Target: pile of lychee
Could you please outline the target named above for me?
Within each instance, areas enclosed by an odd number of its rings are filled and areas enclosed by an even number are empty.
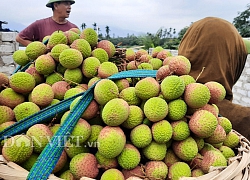
[[[123,61],[116,64],[113,60],[117,52],[114,44],[107,40],[99,40],[95,31],[91,27],[81,31],[74,29],[65,32],[57,31],[45,38],[44,42],[31,42],[25,50],[18,50],[13,54],[13,58],[23,69],[10,76],[0,73],[0,132],[17,122],[34,114],[45,108],[81,93],[94,85],[94,98],[81,116],[64,146],[63,152],[52,173],[63,179],[79,179],[86,177],[104,180],[137,178],[144,179],[163,179],[176,180],[182,177],[195,177],[202,176],[210,172],[210,167],[228,167],[229,159],[237,155],[237,149],[240,145],[240,139],[228,118],[219,116],[220,112],[216,104],[225,98],[226,91],[222,84],[212,81],[203,84],[198,82],[188,73],[192,70],[190,62],[186,57],[178,55],[174,56],[167,50],[157,46],[150,55],[144,48],[137,51],[130,49],[126,49]],[[1,154],[7,160],[18,164],[29,171],[46,145],[50,143],[51,138],[63,124],[81,97],[79,95],[71,104],[67,111],[57,115],[46,123],[36,124],[28,128],[26,132],[4,139],[1,143]],[[146,70],[155,72],[155,76],[142,78],[136,77],[111,80],[109,77],[122,71]]]

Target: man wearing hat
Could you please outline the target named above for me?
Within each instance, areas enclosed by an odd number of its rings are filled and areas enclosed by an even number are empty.
[[[68,1],[62,0],[49,0],[45,7],[52,8],[53,14],[53,16],[35,21],[19,33],[16,38],[16,41],[25,46],[27,46],[30,42],[37,41],[42,41],[44,37],[50,35],[54,32],[58,30],[64,31],[64,32],[72,28],[78,28],[76,25],[67,20],[70,14],[71,10],[71,5],[75,3],[75,1],[73,0],[66,0]]]

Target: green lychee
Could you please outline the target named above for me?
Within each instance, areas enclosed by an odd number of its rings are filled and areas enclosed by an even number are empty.
[[[122,151],[125,145],[126,141],[126,137],[123,131],[120,127],[115,127],[105,126],[101,131],[98,137],[97,141],[99,145],[98,146],[98,151],[105,157],[109,158],[113,158],[119,155]]]
[[[152,97],[145,102],[143,110],[145,115],[150,121],[155,122],[162,120],[167,116],[168,112],[168,106],[167,102],[163,99],[159,97]]]
[[[124,100],[120,98],[115,98],[107,102],[104,106],[102,110],[101,116],[105,124],[106,124],[109,126],[118,126],[122,124],[129,116],[130,110],[128,103]]]

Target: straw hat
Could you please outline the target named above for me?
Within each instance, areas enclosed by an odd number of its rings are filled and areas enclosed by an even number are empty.
[[[56,2],[67,1],[71,3],[72,4],[76,3],[75,2],[74,0],[49,0],[49,1],[46,5],[46,7],[52,8],[52,4]]]

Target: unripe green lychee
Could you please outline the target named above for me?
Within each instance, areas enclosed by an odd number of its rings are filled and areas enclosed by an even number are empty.
[[[80,34],[80,38],[83,39],[84,39],[89,43],[92,48],[96,46],[98,42],[98,35],[96,31],[92,28],[85,28]]]
[[[119,97],[123,99],[128,102],[129,105],[139,105],[141,103],[141,99],[136,95],[135,90],[136,92],[135,87],[128,87],[126,88],[121,91],[120,92]]]
[[[59,81],[63,81],[63,75],[57,72],[53,72],[55,73],[52,73],[46,76],[45,83],[52,86],[53,84]]]
[[[189,137],[183,140],[179,141],[175,141],[172,143],[172,147],[174,152],[178,157],[184,161],[189,161],[191,160],[197,155],[198,151],[198,147],[195,140],[190,136]]]
[[[227,160],[230,158],[235,156],[235,153],[233,149],[227,146],[222,145],[219,149],[224,156]]]
[[[211,112],[204,110],[197,110],[192,116],[189,122],[189,127],[192,132],[196,135],[201,138],[206,138],[212,135],[214,132],[218,124],[218,120],[217,119]]]
[[[26,55],[25,50],[24,50],[18,49],[20,50],[15,51],[12,56],[13,59],[15,63],[17,63],[19,65],[24,66],[30,62],[30,60],[28,56]]]
[[[71,48],[67,48],[69,49],[65,49],[60,53],[59,60],[60,64],[65,67],[69,69],[73,69],[78,67],[82,64],[83,60],[83,58],[82,54],[79,50]]]
[[[190,135],[190,130],[187,122],[180,120],[178,121],[171,122],[172,129],[173,131],[172,136],[173,140],[174,140],[178,141],[183,140],[189,137]]]
[[[60,174],[59,178],[64,179],[70,180],[74,180],[75,179],[73,175],[70,171],[71,170],[68,170],[64,171],[64,172]]]
[[[152,141],[149,145],[143,148],[142,151],[143,155],[149,160],[155,160],[160,161],[164,159],[166,154],[167,148],[166,144],[163,143],[163,144],[158,143],[154,141]]]
[[[98,166],[96,158],[93,154],[89,153],[82,153],[78,154],[71,159],[69,166],[70,170],[74,176],[75,177],[78,179],[79,179],[82,177],[96,178],[99,172]]]
[[[97,141],[99,145],[98,146],[98,151],[105,157],[109,158],[113,158],[119,155],[122,151],[125,145],[126,141],[126,137],[123,131],[119,126],[115,127],[105,126],[101,131],[98,137]]]
[[[142,123],[142,122],[144,118],[144,114],[141,108],[137,106],[133,105],[130,105],[129,108],[129,114],[127,119],[121,124],[123,128],[124,127],[128,129],[131,129]]]
[[[98,74],[97,76],[101,78],[106,78],[114,74],[118,73],[118,68],[115,63],[111,62],[103,62],[103,64],[102,62],[98,68]]]
[[[98,82],[97,83],[94,89],[94,97],[97,102],[101,105],[105,105],[108,101],[114,98],[118,98],[119,94],[119,91],[117,85],[112,81],[108,79],[103,79]]]
[[[215,166],[213,167],[220,166],[227,166],[227,161],[223,154],[219,151],[215,150],[211,150],[207,152],[206,152],[203,157],[203,159],[201,163],[201,169],[202,169],[204,173],[208,173],[209,171],[210,166]]]
[[[169,167],[175,163],[176,162],[182,161],[181,160],[174,152],[171,148],[168,148],[167,151],[166,155],[164,159],[165,164]]]
[[[40,112],[40,107],[34,103],[32,102],[24,102],[16,106],[13,110],[14,111],[16,120],[19,121],[29,116],[38,112],[39,110]]]
[[[172,134],[173,132],[171,124],[166,120],[162,120],[154,123],[153,124],[151,128],[152,133],[153,137],[154,140],[158,143],[164,143],[168,142],[172,137]]]
[[[177,100],[173,100],[169,102],[168,103],[168,115],[167,115],[170,120],[179,120],[183,118],[186,114],[187,110],[187,106],[184,100],[180,99],[175,99]]]
[[[135,92],[138,97],[144,100],[148,99],[152,97],[154,97],[158,95],[160,91],[160,87],[159,83],[153,78],[151,77],[147,77],[140,80],[140,81],[136,83],[135,88]]]
[[[147,146],[151,143],[152,139],[152,135],[151,130],[147,125],[143,124],[139,125],[132,129],[130,135],[130,139],[133,144],[134,145],[139,148],[143,148]]]
[[[26,72],[17,72],[10,77],[9,81],[9,85],[15,92],[23,94],[26,94],[32,91],[36,84],[34,77],[30,74]]]
[[[180,79],[184,79],[183,80],[185,84],[185,86],[186,86],[191,83],[195,83],[196,81],[192,76],[188,75],[182,75],[178,77],[182,78]]]
[[[103,128],[103,126],[94,124],[95,125],[91,125],[91,133],[89,137],[86,142],[87,142],[90,147],[92,148],[96,147],[97,149],[96,143],[97,145],[97,140],[100,133]]]
[[[53,58],[55,61],[59,62],[59,57],[62,51],[66,49],[67,49],[71,48],[67,45],[65,44],[58,44],[51,49],[51,54],[50,54]]]
[[[16,92],[11,88],[7,88],[3,90],[0,93],[0,104],[6,106],[7,106],[13,109],[15,107],[19,104],[25,101],[25,96],[22,94]]]
[[[148,161],[145,165],[145,171],[146,177],[149,177],[151,179],[166,179],[168,172],[168,168],[166,164],[164,162],[160,161]]]
[[[29,171],[30,171],[33,166],[37,160],[37,159],[39,155],[40,154],[34,153],[32,153],[29,158],[19,165],[22,165],[20,166]]]
[[[51,50],[52,48],[58,44],[67,44],[68,42],[67,38],[63,31],[59,30],[57,30],[53,32],[50,36],[47,44],[47,48]]]
[[[189,166],[186,162],[177,162],[175,163],[171,166],[170,167],[168,173],[169,171],[168,176],[168,178],[172,180],[178,180],[182,177],[191,177],[191,170]]]
[[[199,83],[190,83],[190,84],[186,86],[184,94],[184,99],[188,106],[192,108],[200,108],[207,104],[209,102],[210,98],[210,92],[208,88],[208,87],[203,84]]]
[[[238,146],[240,141],[240,138],[236,132],[232,131],[231,131],[226,135],[226,139],[223,141],[223,145],[227,146],[231,148],[234,148]]]
[[[56,68],[56,64],[54,59],[49,55],[47,54],[45,54],[40,56],[36,59],[35,63],[35,67],[38,73],[45,75],[49,75],[49,74],[53,73]]]
[[[133,145],[131,144],[126,144],[124,147],[124,148],[120,154],[119,154],[117,158],[118,160],[118,164],[124,169],[132,169],[134,168],[140,163],[141,157],[139,150]]]
[[[99,151],[97,151],[95,155],[96,159],[97,159],[99,168],[106,170],[109,169],[113,168],[117,168],[118,166],[118,161],[116,157],[114,158],[107,158],[102,155],[101,155]]]
[[[91,56],[91,50],[92,52],[90,44],[84,39],[77,39],[69,46],[72,48],[77,50],[81,52],[82,54],[83,59],[87,59],[86,58]]]
[[[64,99],[70,98],[71,97],[80,93],[84,92],[86,91],[81,88],[73,87],[75,88],[71,88],[66,91],[64,95]]]
[[[185,87],[184,81],[178,76],[174,75],[170,75],[163,79],[160,86],[161,90],[161,92],[163,96],[166,100],[173,100],[179,98],[184,93]]]
[[[38,85],[32,90],[31,94],[31,98],[32,102],[38,105],[39,106],[47,106],[51,103],[54,98],[54,93],[52,87],[50,85],[43,83]]]
[[[72,159],[72,158],[78,154],[82,153],[86,153],[90,152],[90,148],[85,144],[80,143],[76,142],[78,143],[69,142],[71,141],[69,140],[65,143],[64,148],[64,149],[68,157]]]
[[[97,76],[98,72],[98,67],[99,67],[101,63],[100,63],[99,59],[98,59],[95,57],[90,57],[86,58],[83,62],[82,67],[82,71],[85,76],[89,78],[93,78],[93,77]]]
[[[167,102],[163,99],[159,97],[152,97],[145,102],[144,107],[144,113],[145,115],[150,121],[155,122],[162,120],[167,116],[168,112],[168,106]]]
[[[89,123],[85,120],[81,118],[80,118],[74,128],[69,138],[70,142],[75,143],[83,143],[90,137],[91,133],[91,127]],[[61,119],[61,120],[60,124],[62,125],[68,116],[69,115],[70,115],[69,111],[66,111],[63,115]]]
[[[140,63],[137,68],[138,69],[151,70],[153,70],[153,65],[149,63],[143,62],[144,63]]]
[[[12,137],[7,139],[4,144],[2,150],[2,154],[4,158],[8,161],[9,161],[20,164],[21,163],[28,159],[31,155],[33,151],[32,140],[29,136],[25,135],[16,135]]]
[[[120,93],[123,89],[124,89],[129,87],[130,85],[128,79],[124,79],[126,78],[122,79],[118,79],[114,81],[117,86],[119,90]]]
[[[128,61],[134,61],[135,59],[135,54],[136,54],[134,50],[132,48],[128,48],[127,50],[126,48],[125,56]]]
[[[8,106],[0,105],[0,124],[7,122],[12,121],[15,119],[15,114],[13,110],[9,107]]]
[[[76,86],[76,85],[81,83],[83,79],[83,75],[81,69],[79,68],[75,68],[73,69],[66,69],[64,73],[64,77],[65,81],[69,83],[70,85],[75,86]]]
[[[214,104],[216,104],[224,99],[226,95],[226,90],[224,86],[220,83],[215,81],[211,81],[207,82],[203,85],[207,86],[210,92],[211,97],[210,98],[209,103]]]
[[[108,54],[104,49],[100,48],[96,48],[91,52],[93,53],[91,53],[93,57],[97,58],[101,63],[106,62],[108,62],[109,59]]]
[[[123,175],[121,171],[117,169],[113,168],[109,169],[105,171],[104,172],[101,176],[100,180],[109,180],[113,179],[120,180],[125,180]]]
[[[153,70],[157,70],[161,67],[163,63],[162,60],[161,60],[158,58],[153,58],[149,60],[149,63],[153,66]]]
[[[223,127],[227,135],[229,132],[231,132],[232,128],[232,124],[230,120],[228,118],[224,117],[218,117],[217,120],[218,118],[218,123]]]
[[[103,108],[101,114],[101,116],[105,124],[106,124],[109,126],[118,126],[122,124],[129,116],[130,110],[128,103],[124,100],[120,98],[114,98],[106,103]]]
[[[34,41],[30,43],[29,43],[25,49],[25,52],[29,59],[31,60],[35,60],[41,55],[46,54],[47,50],[46,45],[39,41]]]
[[[68,45],[72,44],[74,40],[81,38],[80,37],[78,33],[78,32],[70,30],[66,31],[64,33],[67,38],[67,43]]]
[[[32,126],[27,130],[26,135],[29,135],[27,136],[31,137],[34,147],[33,148],[35,153],[41,153],[42,151],[49,142],[50,144],[50,138],[52,138],[53,134],[49,127],[43,124],[36,124]]]

